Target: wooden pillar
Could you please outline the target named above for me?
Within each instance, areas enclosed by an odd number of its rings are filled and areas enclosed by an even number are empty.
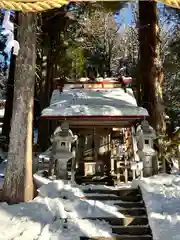
[[[84,161],[83,156],[84,156],[85,140],[85,136],[81,134],[80,134],[78,138],[76,151],[76,155],[75,164],[79,165],[78,166],[78,171],[79,175],[84,176]]]
[[[120,179],[121,176],[120,171],[120,167],[122,158],[119,156],[115,159],[117,159],[116,162],[117,176],[117,184],[120,184],[121,178]]]
[[[77,165],[76,160],[76,150],[74,150],[72,149],[73,156],[71,166],[71,182],[74,183],[75,181],[75,174]]]
[[[131,129],[132,146],[133,154],[133,158],[132,158],[134,163],[135,161],[136,163],[136,159],[138,158],[136,151],[137,153],[137,145],[135,135],[135,130],[133,126]],[[136,177],[136,170],[134,169],[132,170],[133,176],[133,181]]]
[[[94,160],[97,164],[98,159],[98,155],[99,149],[98,144],[99,146],[98,141],[98,137],[97,132],[95,126],[93,130],[93,134],[94,148]]]
[[[127,168],[128,158],[126,155],[124,158],[124,164],[125,168],[124,169],[124,173],[125,183],[129,182],[128,181],[128,169]]]
[[[109,135],[110,147],[111,145],[110,149],[111,153],[110,157],[111,165],[111,174],[115,174],[115,170],[114,159],[113,152],[114,146],[113,145],[113,141],[111,137],[111,135]]]

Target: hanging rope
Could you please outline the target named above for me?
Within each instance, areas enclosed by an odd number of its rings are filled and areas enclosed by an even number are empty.
[[[25,12],[39,12],[50,9],[57,8],[61,7],[63,5],[68,4],[68,0],[0,0],[0,8],[6,9],[9,10],[13,10]],[[163,3],[169,6],[180,9],[180,0],[155,0],[155,1],[159,2],[158,1]]]
[[[69,3],[68,2],[67,0],[0,0],[0,8],[2,8],[8,10],[13,10],[25,12],[39,12],[44,11],[49,9],[58,8]]]

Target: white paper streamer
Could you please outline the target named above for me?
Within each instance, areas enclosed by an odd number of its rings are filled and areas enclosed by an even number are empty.
[[[14,25],[10,20],[10,11],[5,11],[4,18],[3,20],[2,27],[5,29],[1,32],[5,35],[7,35],[7,39],[6,46],[4,50],[5,53],[9,54],[11,52],[12,48],[14,48],[13,50],[13,54],[17,56],[19,52],[20,47],[18,42],[15,40],[14,39]]]

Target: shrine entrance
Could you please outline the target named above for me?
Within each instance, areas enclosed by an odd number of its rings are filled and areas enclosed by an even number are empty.
[[[96,128],[92,135],[85,135],[82,133],[79,137],[79,142],[78,149],[81,149],[83,152],[80,157],[81,158],[76,160],[80,162],[79,169],[79,177],[83,177],[97,179],[101,179],[102,181],[109,178],[113,179],[117,183],[127,183],[136,177],[135,173],[131,169],[131,162],[134,160],[133,145],[131,128],[122,128],[105,128],[100,129]]]

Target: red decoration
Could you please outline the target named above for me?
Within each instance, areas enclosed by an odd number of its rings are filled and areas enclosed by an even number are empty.
[[[126,77],[122,76],[121,80],[124,85],[127,85],[132,83],[132,77]]]

